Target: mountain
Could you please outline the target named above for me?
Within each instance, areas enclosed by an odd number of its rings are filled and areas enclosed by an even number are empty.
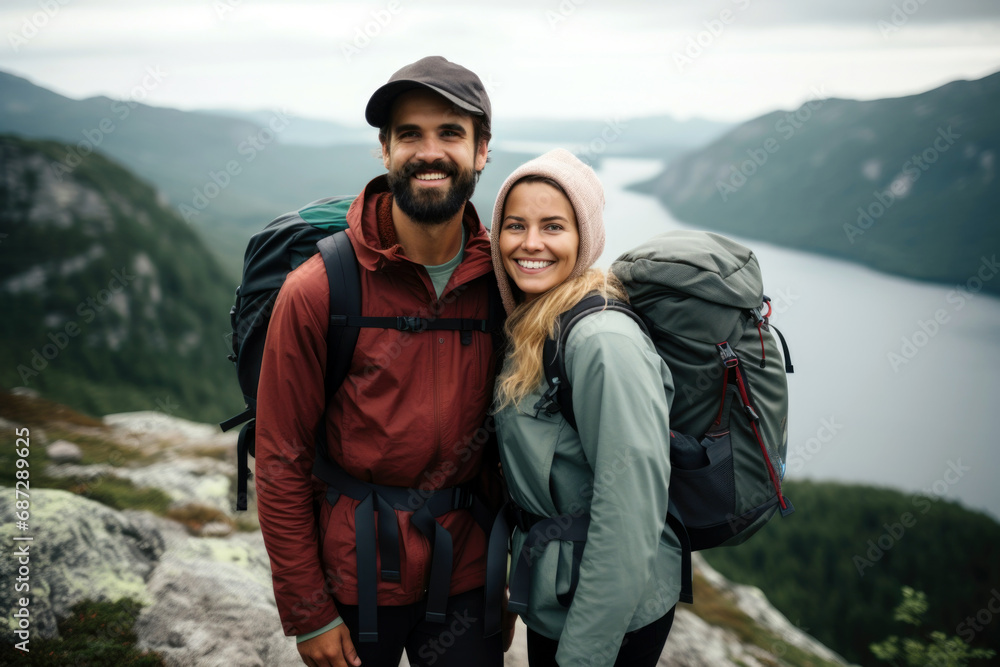
[[[173,210],[200,231],[234,286],[239,282],[245,248],[250,236],[278,215],[325,196],[356,193],[385,169],[377,152],[377,131],[368,127],[366,144],[304,145],[294,142],[318,128],[318,138],[345,128],[321,121],[299,118],[283,108],[265,112],[188,112],[145,105],[136,99],[114,100],[104,97],[77,100],[61,96],[14,75],[0,71],[0,130],[29,138],[52,139],[68,144],[52,161],[56,171],[71,170],[98,153],[110,157],[156,187]],[[495,194],[508,173],[534,155],[494,150],[472,201],[488,222]],[[341,138],[356,137],[359,130],[353,129]]]
[[[384,169],[378,154],[377,130],[300,117],[283,108],[250,112],[225,110],[187,111],[154,107],[141,103],[145,95],[139,88],[129,100],[114,100],[101,96],[78,101],[47,90],[23,78],[0,71],[0,130],[29,138],[58,140],[70,144],[56,160],[69,168],[98,152],[114,159],[157,188],[175,210],[200,231],[234,283],[238,281],[248,237],[280,214],[327,195],[356,193]],[[677,121],[666,117],[629,120],[567,121],[540,120],[495,122],[491,163],[485,168],[472,201],[488,224],[496,193],[504,179],[515,167],[553,145],[568,145],[593,165],[607,155],[675,155],[721,132],[727,125],[705,121]],[[148,82],[152,87],[163,74],[151,69]]]
[[[838,99],[812,100],[793,112],[774,112],[740,125],[707,146],[684,155],[655,178],[634,188],[657,196],[678,219],[721,231],[856,261],[877,269],[913,278],[955,284],[974,292],[984,289],[1000,294],[1000,282],[976,275],[1000,245],[998,163],[1000,155],[1000,117],[994,111],[1000,101],[1000,73],[974,81],[957,81],[918,95],[864,102]]]
[[[292,638],[283,637],[271,586],[269,562],[253,511],[236,516],[232,511],[236,434],[220,434],[213,425],[197,424],[158,412],[109,415],[98,421],[46,401],[0,392],[0,536],[10,545],[12,537],[30,535],[31,635],[28,657],[12,648],[20,640],[6,624],[0,631],[0,663],[40,665],[93,664],[134,664],[182,667],[221,665],[301,666]],[[698,667],[834,667],[845,662],[774,609],[760,590],[732,583],[695,555],[695,606],[680,605],[659,664]],[[15,432],[29,443],[32,476],[30,532],[17,532],[15,498]],[[526,667],[526,627],[518,622],[513,646],[503,662],[512,667]],[[14,586],[0,587],[0,609],[19,609]],[[0,559],[0,578],[13,581],[20,566],[14,558]]]
[[[601,154],[660,157],[664,151],[677,152],[706,144],[731,128],[733,124],[696,118],[680,121],[668,115],[632,118],[610,118],[599,120],[557,120],[540,118],[514,119],[495,118],[492,130],[494,145],[502,149],[507,146],[542,144],[571,148],[578,152]],[[363,143],[371,139],[372,129],[367,126],[350,126],[331,121],[309,118],[297,118],[295,123],[276,137],[280,143],[314,146]],[[219,109],[208,109],[200,112],[245,120],[264,127],[272,114],[266,110],[244,111]]]
[[[232,365],[227,360],[228,314],[234,287],[196,231],[173,212],[152,186],[137,179],[123,167],[95,152],[72,170],[55,169],[68,147],[64,144],[0,135],[0,310],[7,314],[0,323],[0,386],[25,386],[91,414],[171,406],[176,413],[206,420],[220,419],[241,408]]]
[[[163,192],[170,206],[204,234],[206,241],[221,260],[231,282],[238,281],[245,246],[251,234],[282,213],[319,198],[333,194],[357,192],[382,166],[372,151],[377,145],[373,133],[371,144],[328,147],[284,145],[276,138],[296,124],[296,118],[285,110],[275,108],[264,122],[149,106],[137,99],[115,100],[105,97],[77,100],[61,96],[11,74],[0,72],[0,130],[29,138],[52,139],[69,144],[53,161],[69,170],[98,152],[115,160]]]
[[[296,117],[295,122],[276,136],[276,141],[283,144],[310,146],[321,146],[363,144],[371,141],[373,136],[372,127],[351,126],[327,120],[302,117]],[[245,120],[261,127],[266,127],[274,113],[266,110],[243,111],[220,109],[203,109],[200,113]]]

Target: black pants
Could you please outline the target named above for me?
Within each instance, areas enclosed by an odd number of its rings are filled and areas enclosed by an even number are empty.
[[[655,667],[662,652],[674,618],[675,606],[670,611],[658,620],[634,631],[625,634],[614,667]],[[557,667],[555,658],[559,642],[540,635],[529,628],[527,634],[527,648],[530,667]]]
[[[425,619],[426,601],[405,606],[378,606],[378,643],[360,643],[358,637],[358,607],[337,603],[338,609],[351,634],[351,638],[364,667],[398,667],[404,648],[411,667],[501,667],[503,663],[502,632],[484,640],[484,590],[479,588],[449,598],[446,610],[446,623],[430,623]]]

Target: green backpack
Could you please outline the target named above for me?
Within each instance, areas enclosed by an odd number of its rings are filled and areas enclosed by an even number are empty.
[[[793,370],[783,337],[769,322],[770,301],[763,293],[758,260],[748,248],[722,236],[707,232],[677,231],[659,235],[620,257],[610,268],[625,286],[631,304],[590,294],[561,316],[555,337],[545,340],[542,363],[549,387],[534,406],[535,411],[560,412],[572,428],[577,428],[563,351],[572,328],[587,315],[612,309],[630,315],[648,335],[672,373],[675,391],[670,410],[670,455],[669,510],[665,520],[677,536],[682,548],[680,602],[693,603],[691,551],[741,543],[753,535],[779,510],[784,517],[795,510],[780,488],[787,445],[787,374]],[[522,614],[529,607],[531,551],[556,539],[574,543],[570,590],[557,596],[560,604],[569,608],[574,594],[590,521],[589,515],[536,516],[511,502],[511,514],[527,539],[510,578],[508,610]],[[783,360],[771,331],[782,341]]]
[[[787,446],[788,401],[786,375],[793,371],[783,336],[769,323],[770,301],[764,294],[758,261],[751,250],[719,234],[696,231],[675,231],[661,234],[619,257],[610,268],[625,286],[631,305],[591,295],[561,317],[557,338],[546,341],[544,355],[548,390],[537,406],[551,413],[560,410],[571,426],[576,427],[562,349],[574,324],[589,313],[607,309],[624,311],[643,326],[673,375],[675,393],[670,409],[671,511],[684,527],[692,551],[742,543],[759,530],[778,510],[785,517],[795,510],[780,488]],[[778,334],[784,354],[780,354],[772,331]]]

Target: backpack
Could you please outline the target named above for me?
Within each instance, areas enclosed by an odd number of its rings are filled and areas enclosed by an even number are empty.
[[[536,406],[551,413],[559,410],[575,430],[576,424],[572,409],[572,388],[567,379],[563,351],[570,331],[583,316],[606,309],[624,312],[640,324],[671,371],[676,392],[670,409],[671,511],[682,524],[692,551],[740,544],[757,532],[778,510],[785,517],[795,510],[781,489],[787,443],[788,403],[786,373],[794,372],[783,336],[770,324],[771,300],[763,295],[760,269],[755,255],[746,247],[716,233],[684,230],[663,233],[619,257],[610,269],[625,287],[632,305],[592,294],[561,316],[556,338],[545,341],[544,366],[549,389]],[[783,357],[779,355],[772,329],[781,341]]]
[[[462,330],[462,344],[470,344],[472,331],[496,332],[500,326],[502,309],[497,289],[491,289],[488,320],[402,316],[394,317],[361,317],[361,284],[356,255],[346,234],[347,214],[355,196],[334,196],[315,201],[298,210],[281,215],[252,237],[246,249],[241,286],[237,286],[234,304],[230,310],[232,352],[228,357],[236,366],[237,377],[246,405],[244,411],[219,424],[223,432],[242,424],[237,447],[237,511],[247,510],[248,481],[251,477],[248,458],[255,455],[255,423],[259,377],[267,329],[278,293],[289,273],[318,252],[322,255],[330,285],[330,318],[327,339],[328,354],[325,375],[325,396],[332,396],[347,376],[361,327],[388,328],[411,332],[445,330]],[[317,442],[318,454],[325,459],[325,450]]]

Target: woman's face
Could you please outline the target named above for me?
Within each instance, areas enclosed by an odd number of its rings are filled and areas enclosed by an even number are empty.
[[[570,275],[577,261],[579,238],[576,218],[571,203],[564,194],[549,184],[538,182],[524,182],[517,185],[509,191],[504,207],[501,230],[499,236],[499,247],[505,270],[528,301],[560,284]]]

